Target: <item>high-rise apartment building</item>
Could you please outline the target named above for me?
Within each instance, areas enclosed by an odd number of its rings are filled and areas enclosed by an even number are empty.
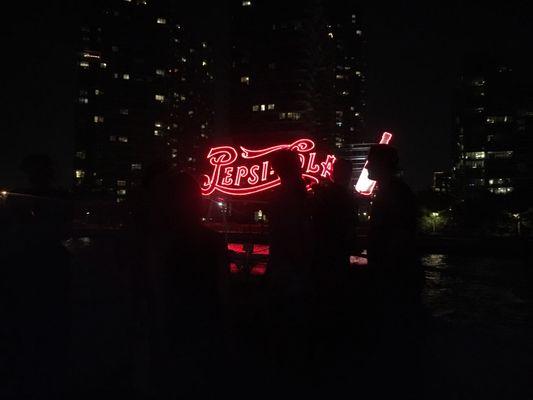
[[[283,1],[240,0],[231,2],[230,55],[229,131],[231,135],[243,135],[253,142],[254,138],[259,138],[263,141],[278,134],[287,137],[305,134],[334,148],[340,148],[345,144],[357,141],[361,129],[364,103],[362,99],[364,76],[361,50],[362,34],[357,13],[347,2],[339,1]]]
[[[212,108],[207,104],[212,97],[212,62],[209,43],[191,39],[172,11],[161,2],[144,0],[114,0],[110,1],[94,1],[83,13],[77,67],[79,71],[77,100],[75,165],[74,178],[77,189],[84,192],[105,194],[119,202],[123,201],[129,192],[140,185],[142,173],[152,163],[164,161],[183,169],[195,170],[197,156],[195,150],[201,142],[209,137],[212,127]]]
[[[531,184],[532,171],[531,167],[532,143],[531,139],[532,131],[533,104],[531,86],[509,66],[497,63],[481,63],[466,70],[460,81],[457,93],[453,175],[455,190],[461,193],[475,193],[485,191],[495,194],[506,195],[514,192],[527,190],[527,186]]]

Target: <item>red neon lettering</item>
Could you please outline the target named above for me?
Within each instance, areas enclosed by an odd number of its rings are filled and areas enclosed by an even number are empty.
[[[357,182],[355,186],[356,191],[361,194],[367,196],[371,195],[377,182],[368,178],[367,161],[365,164],[362,170]],[[392,134],[388,132],[384,132],[379,143],[382,144],[388,144],[392,138]]]
[[[331,174],[333,170],[333,165],[336,160],[335,156],[329,155],[328,154],[326,161],[320,163],[322,167],[322,169],[321,176],[325,178],[325,177],[329,177],[331,180]]]
[[[320,167],[319,166],[315,164],[315,161],[316,153],[314,152],[310,153],[309,154],[309,158],[306,171],[308,173],[317,173],[320,171]]]
[[[306,160],[304,155],[302,154],[298,154],[301,166],[301,169],[304,169]]]
[[[222,180],[222,184],[225,185],[230,185],[233,183],[233,179],[231,176],[232,170],[233,172],[233,167],[225,167],[224,170],[225,175],[223,179]]]
[[[280,179],[272,168],[269,159],[272,153],[284,149],[288,149],[297,153],[299,158],[303,178],[307,185],[308,189],[322,178],[330,177],[335,159],[333,155],[328,155],[325,161],[316,164],[316,152],[311,152],[315,147],[315,143],[309,139],[300,139],[292,143],[274,146],[263,149],[252,150],[239,146],[240,152],[229,146],[224,146],[212,148],[207,155],[209,162],[213,169],[210,175],[204,175],[204,182],[202,186],[202,193],[207,196],[216,191],[225,194],[239,196],[249,195],[270,189],[280,185]]]
[[[258,183],[259,181],[259,176],[257,173],[257,171],[261,168],[257,165],[253,165],[250,169],[250,173],[251,177],[249,179],[248,177],[248,182],[250,185],[254,185]]]
[[[220,147],[212,148],[209,152],[207,156],[211,165],[215,166],[211,176],[203,175],[206,179],[202,187],[202,191],[204,195],[209,195],[213,193],[216,189],[220,178],[220,174],[222,166],[229,165],[235,162],[238,157],[237,151],[233,148],[229,146],[224,146]]]
[[[269,162],[268,161],[264,161],[263,164],[261,180],[263,182],[267,180],[268,176],[267,177],[268,166]]]
[[[248,168],[245,166],[240,166],[238,167],[237,168],[237,172],[236,176],[235,183],[236,186],[240,186],[240,184],[241,178],[245,177],[248,173]]]

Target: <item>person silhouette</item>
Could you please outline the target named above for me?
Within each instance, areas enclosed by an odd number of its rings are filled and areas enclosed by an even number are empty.
[[[151,302],[150,312],[153,316],[153,327],[151,337],[152,356],[151,385],[157,396],[191,396],[206,395],[212,386],[221,336],[221,316],[224,292],[229,270],[224,242],[219,234],[203,226],[201,222],[202,202],[200,187],[190,175],[163,169],[154,172],[145,183],[145,195],[143,225],[143,258],[148,277]]]
[[[382,370],[393,383],[390,387],[396,393],[407,390],[411,394],[415,393],[417,388],[416,374],[414,368],[418,367],[418,353],[420,341],[421,292],[423,285],[423,271],[416,256],[416,219],[417,213],[416,200],[412,191],[397,174],[399,158],[396,149],[387,144],[379,144],[371,147],[368,157],[367,167],[370,179],[377,181],[377,192],[372,200],[368,236],[368,266],[373,273],[379,339],[378,350],[381,354]]]
[[[317,356],[320,360],[318,367],[328,358],[328,365],[347,355],[347,343],[342,338],[354,335],[348,335],[351,323],[354,318],[354,311],[352,307],[352,299],[354,292],[351,282],[350,266],[349,259],[351,254],[356,254],[356,247],[357,243],[356,234],[358,206],[355,194],[350,186],[352,174],[352,164],[347,160],[340,158],[335,161],[332,176],[332,181],[327,181],[315,187],[314,191],[312,211],[314,235],[313,284],[316,292],[315,327],[315,343]],[[339,331],[343,331],[346,335],[339,335]],[[333,325],[337,329],[330,329]]]
[[[345,280],[340,275],[347,273],[349,265],[349,258],[351,254],[356,254],[356,234],[358,203],[350,184],[352,173],[352,166],[350,162],[344,159],[336,159],[332,175],[332,181],[316,187],[313,205],[313,217],[315,237],[315,262],[317,266],[315,273],[319,276],[318,280],[323,284],[329,284],[334,285],[329,289],[334,290],[335,285]]]
[[[66,389],[65,383],[66,379],[70,321],[69,295],[70,273],[70,255],[62,243],[68,233],[69,207],[66,193],[54,187],[54,168],[50,158],[42,153],[27,156],[22,162],[20,168],[27,178],[27,187],[11,191],[5,205],[7,217],[5,229],[8,234],[3,237],[2,261],[3,285],[2,296],[7,297],[2,303],[4,307],[3,327],[7,336],[4,343],[10,343],[7,347],[12,356],[3,360],[10,360],[10,373],[14,375],[8,380],[12,395],[29,396],[60,397]]]
[[[270,256],[266,274],[267,285],[269,293],[269,331],[271,350],[270,354],[274,357],[274,366],[281,384],[296,388],[303,377],[303,371],[308,349],[308,329],[310,306],[310,228],[306,188],[301,176],[300,162],[297,154],[289,150],[282,150],[275,153],[272,163],[274,170],[280,178],[280,186],[275,189],[268,211],[270,235]]]

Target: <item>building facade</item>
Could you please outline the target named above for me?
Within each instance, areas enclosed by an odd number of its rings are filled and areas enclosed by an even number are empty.
[[[231,2],[230,54],[228,131],[233,135],[265,139],[280,134],[284,137],[307,135],[331,148],[339,149],[345,144],[357,141],[361,129],[364,103],[362,99],[364,78],[361,46],[363,41],[357,12],[345,1],[292,1],[236,0]]]
[[[457,91],[454,144],[453,185],[455,191],[464,195],[486,192],[499,195],[507,195],[513,193],[526,191],[531,182],[532,171],[530,159],[532,150],[531,141],[531,118],[532,112],[531,87],[523,77],[515,72],[512,67],[497,63],[482,63],[473,66],[462,75]]]
[[[172,164],[177,168],[195,171],[198,156],[195,151],[201,141],[209,137],[212,127],[212,107],[206,106],[212,96],[210,92],[212,85],[210,46],[207,42],[195,41],[185,33],[185,29],[175,17],[173,11],[162,2],[142,0],[93,1],[83,12],[77,65],[78,75],[75,164],[74,177],[76,189],[80,192],[104,195],[120,203],[126,198],[129,192],[137,190],[141,184],[143,173],[150,165],[163,162]]]

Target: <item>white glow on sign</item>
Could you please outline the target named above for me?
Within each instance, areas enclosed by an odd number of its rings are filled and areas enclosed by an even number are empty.
[[[368,171],[366,167],[367,163],[365,165],[357,182],[355,188],[357,192],[363,195],[370,196],[372,193],[377,182],[368,178]],[[379,143],[382,144],[388,144],[392,137],[392,133],[384,132]]]

